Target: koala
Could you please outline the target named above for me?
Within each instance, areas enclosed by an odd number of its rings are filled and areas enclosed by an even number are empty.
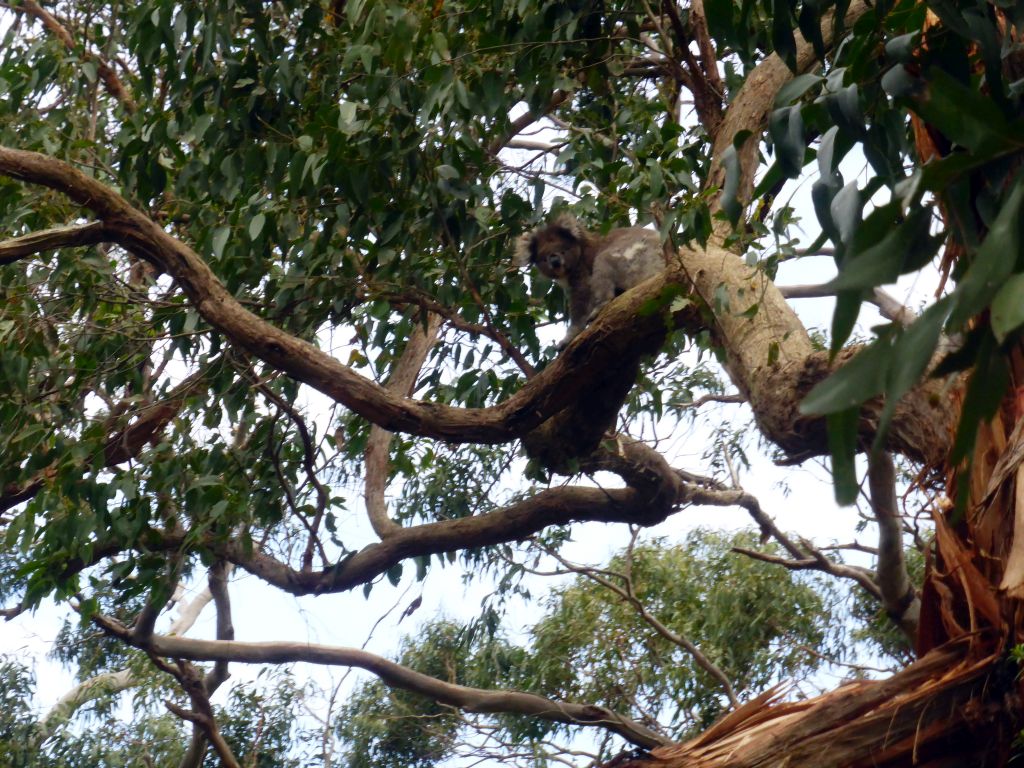
[[[552,222],[521,236],[516,243],[513,262],[518,266],[535,265],[542,274],[558,283],[568,293],[570,324],[566,335],[557,346],[561,350],[586,327],[608,301],[665,269],[666,263],[658,232],[638,227],[612,229],[604,238],[587,232],[572,215],[561,215]]]

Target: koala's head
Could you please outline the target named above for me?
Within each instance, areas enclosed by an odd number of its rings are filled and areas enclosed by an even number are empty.
[[[520,237],[517,241],[514,256],[514,263],[519,266],[535,265],[542,274],[553,280],[564,280],[580,260],[584,242],[584,235],[576,219],[569,215],[562,215],[554,221]]]

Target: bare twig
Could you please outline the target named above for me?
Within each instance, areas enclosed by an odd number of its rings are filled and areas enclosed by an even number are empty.
[[[895,298],[879,287],[875,287],[867,300],[876,306],[883,317],[904,326],[910,325],[916,317],[915,313],[907,307],[899,303]],[[784,297],[793,299],[831,297],[836,295],[836,291],[825,284],[810,285],[779,286],[780,291]]]

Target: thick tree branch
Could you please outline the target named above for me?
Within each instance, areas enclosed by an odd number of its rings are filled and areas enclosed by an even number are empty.
[[[582,355],[561,356],[505,402],[490,408],[464,409],[401,398],[362,376],[308,342],[290,335],[248,311],[229,293],[197,253],[165,232],[156,222],[134,208],[110,188],[65,163],[45,155],[0,147],[0,174],[55,189],[94,211],[108,226],[116,243],[172,276],[188,296],[202,317],[234,342],[273,367],[309,385],[384,428],[459,442],[498,443],[524,434],[561,409],[584,398],[597,377],[587,376],[612,367],[626,357],[635,356],[637,334],[665,331],[659,317],[647,317],[619,325],[599,344],[576,341],[588,359],[584,371],[575,367]]]
[[[312,573],[299,571],[259,551],[252,551],[235,542],[210,543],[214,549],[240,567],[289,593],[297,595],[345,591],[370,581],[404,559],[419,555],[437,554],[523,539],[551,525],[563,525],[581,521],[621,522],[651,525],[665,519],[672,509],[652,504],[648,495],[632,489],[560,488],[544,490],[531,498],[485,514],[400,529],[379,543],[371,544],[344,558],[332,568]]]
[[[516,691],[493,691],[458,685],[442,681],[360,649],[300,643],[280,642],[257,643],[211,640],[196,640],[173,636],[153,635],[144,648],[153,655],[195,661],[230,661],[243,663],[276,664],[303,662],[313,664],[357,667],[371,672],[389,686],[415,692],[441,703],[474,713],[494,713],[530,716],[556,722],[599,727],[620,735],[631,743],[647,748],[670,743],[669,739],[626,717],[601,706],[553,701],[534,694]],[[107,618],[97,616],[96,621],[103,629],[130,644],[136,644],[131,631]]]
[[[678,263],[608,304],[595,321],[558,358],[504,402],[489,408],[465,409],[403,398],[362,376],[318,348],[275,327],[242,307],[192,249],[174,238],[111,189],[65,163],[40,154],[0,147],[0,174],[56,189],[93,211],[104,221],[118,244],[173,276],[206,321],[256,357],[331,397],[383,428],[458,442],[496,443],[524,436],[563,409],[566,415],[546,426],[547,433],[566,435],[579,428],[586,436],[572,455],[587,455],[613,420],[642,356],[657,349],[666,329],[664,317],[641,308],[670,301],[669,286],[689,285],[708,307],[717,307],[715,331],[726,350],[726,364],[743,396],[747,397],[766,436],[793,454],[818,455],[826,451],[823,420],[805,418],[796,407],[811,386],[832,371],[824,354],[815,359],[808,335],[780,293],[763,274],[744,265],[734,254],[710,244],[705,250],[680,249]],[[944,453],[952,431],[947,428],[950,410],[942,407],[949,394],[910,393],[894,418],[890,447],[931,463]],[[690,305],[675,313],[674,326],[702,327],[698,307]],[[719,287],[727,286],[728,300],[723,309]],[[867,414],[864,428],[871,430],[871,413]]]

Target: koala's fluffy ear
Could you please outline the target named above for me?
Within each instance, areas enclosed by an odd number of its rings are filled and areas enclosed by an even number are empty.
[[[525,267],[530,265],[531,261],[531,245],[535,235],[532,231],[521,235],[516,239],[513,254],[513,264],[517,267]]]
[[[583,240],[583,229],[574,215],[570,213],[566,212],[558,215],[551,224],[557,226],[569,232],[572,236],[578,240]]]

